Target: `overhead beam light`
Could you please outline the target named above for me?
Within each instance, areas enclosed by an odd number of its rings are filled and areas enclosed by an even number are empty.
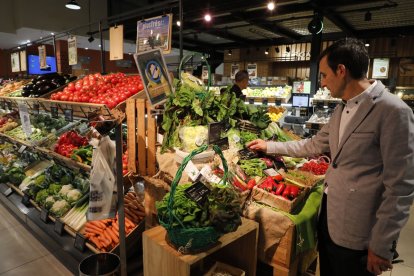
[[[267,6],[268,10],[273,11],[275,8],[275,3],[272,1],[268,3]]]
[[[208,13],[204,15],[204,19],[206,22],[210,22],[211,20],[212,19],[210,14]]]
[[[176,24],[179,28],[181,26],[181,22],[179,21],[177,21]]]
[[[74,10],[80,10],[81,8],[81,7],[77,2],[76,0],[72,0],[68,2],[65,6],[66,8]]]
[[[266,48],[265,53],[265,55],[268,55],[269,53],[269,48]]]
[[[228,50],[228,55],[231,56],[232,54],[232,50],[230,50],[232,49]]]

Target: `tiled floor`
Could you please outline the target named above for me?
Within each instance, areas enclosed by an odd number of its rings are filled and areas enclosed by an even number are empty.
[[[73,275],[54,257],[53,252],[49,252],[16,218],[14,218],[4,206],[0,203],[0,276],[21,276],[34,274],[44,276],[51,276],[60,275],[58,276]],[[391,272],[384,273],[383,276],[414,276],[414,207],[411,208],[411,216],[407,224],[401,234],[397,249],[400,255],[400,259],[404,259],[404,263],[396,264]]]

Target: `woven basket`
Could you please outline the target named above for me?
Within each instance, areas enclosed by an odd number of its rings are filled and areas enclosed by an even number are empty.
[[[246,120],[238,119],[237,121],[237,125],[240,130],[242,131],[246,131],[251,132],[256,134],[260,134],[261,130],[252,123],[251,122]]]
[[[199,252],[207,249],[216,244],[221,234],[212,227],[190,228],[184,226],[182,222],[177,217],[173,215],[173,210],[174,196],[178,183],[187,164],[194,156],[206,150],[209,146],[205,145],[193,151],[186,157],[184,159],[178,170],[176,175],[171,184],[170,196],[168,200],[168,217],[164,222],[159,216],[159,222],[167,231],[168,242],[180,252],[184,254]],[[224,175],[222,179],[223,183],[226,183],[228,168],[227,163],[219,147],[214,144],[213,149],[220,156],[223,164],[224,171]],[[178,222],[179,226],[172,227],[173,222]]]

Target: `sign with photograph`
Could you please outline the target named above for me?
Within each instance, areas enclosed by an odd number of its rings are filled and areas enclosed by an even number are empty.
[[[144,83],[144,86],[148,100],[150,101],[151,105],[155,105],[163,103],[165,101],[168,94],[172,93],[172,89],[170,77],[167,68],[166,64],[160,49],[156,49],[136,54],[134,54],[134,58],[140,74]]]
[[[153,49],[159,48],[166,54],[170,53],[171,49],[171,42],[172,20],[172,14],[167,14],[157,17],[155,17],[138,21],[137,25],[137,29],[136,50],[137,53]]]
[[[407,77],[411,77],[414,76],[414,58],[402,58],[400,59],[399,68],[399,76]]]
[[[109,36],[110,38],[110,60],[122,60],[123,58],[124,51],[123,46],[123,39],[124,41],[123,32],[123,25],[118,25],[120,26],[111,27]]]
[[[46,57],[46,49],[45,45],[43,45],[38,47],[39,57],[39,61],[40,69],[45,69],[47,68]]]
[[[249,75],[250,79],[251,78],[257,77],[257,64],[247,64],[247,71]]]
[[[234,79],[235,77],[235,76],[240,69],[239,70],[239,66],[238,64],[235,64],[231,65],[231,79]]]
[[[20,51],[20,71],[27,71],[27,64],[26,51],[24,50],[22,51]]]
[[[12,72],[18,72],[20,71],[20,67],[19,52],[16,52],[11,54],[11,68]]]
[[[69,65],[75,65],[78,63],[77,46],[77,40],[75,36],[71,36],[73,37],[68,38],[68,55]]]
[[[376,58],[373,60],[372,77],[372,78],[377,79],[386,79],[388,78],[389,64],[389,59],[387,58],[379,59],[381,58]]]
[[[208,80],[208,70],[207,66],[202,66],[202,73],[201,78],[204,82],[204,80]]]

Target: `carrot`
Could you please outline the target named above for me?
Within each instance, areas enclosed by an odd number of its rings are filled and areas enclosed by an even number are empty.
[[[112,230],[112,229],[108,227],[107,230],[107,232],[112,239],[115,244],[119,243],[119,239]]]
[[[92,237],[91,240],[100,250],[103,246],[102,243],[97,239],[99,238]]]
[[[114,229],[119,233],[119,226],[118,222],[117,222],[113,224]]]
[[[128,226],[133,227],[134,227],[134,223],[132,222],[127,218],[125,218],[125,224],[128,228]]]
[[[101,229],[105,229],[106,225],[99,221],[89,221],[88,224],[91,225],[95,226],[96,227]]]
[[[108,232],[108,228],[106,228],[104,232],[103,230],[103,236],[111,242],[112,242],[112,238]]]
[[[88,225],[85,229],[85,233],[86,232],[93,234],[97,234],[99,235],[101,234],[103,230],[101,229],[97,230],[93,228],[88,228]]]
[[[98,238],[98,239],[102,244],[104,247],[108,247],[106,246],[110,245],[111,241],[107,239],[102,235],[101,234]]]
[[[105,228],[102,228],[94,224],[92,224],[88,222],[85,227],[89,227],[89,228],[98,230],[102,230]]]

